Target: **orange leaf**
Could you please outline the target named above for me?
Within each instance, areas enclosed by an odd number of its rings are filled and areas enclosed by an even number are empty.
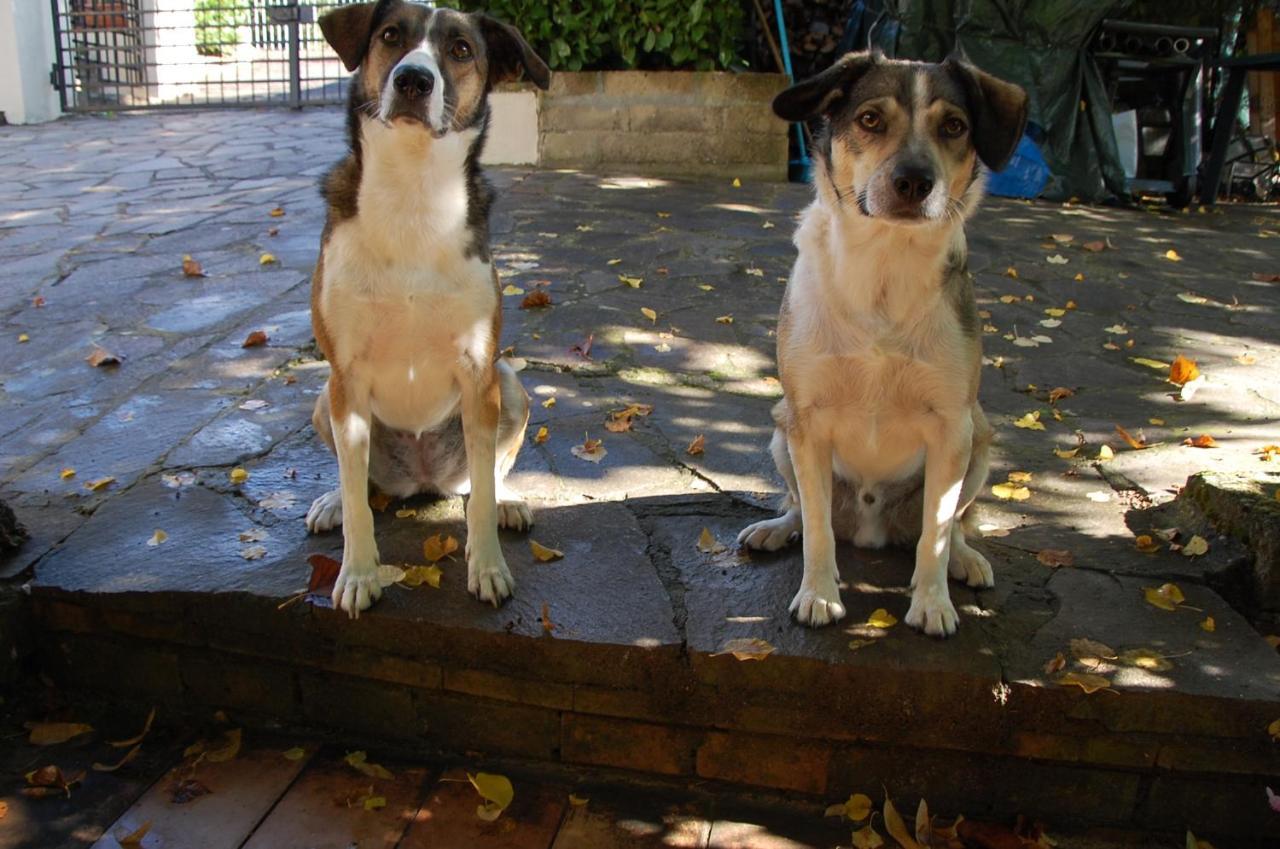
[[[261,330],[255,330],[248,334],[248,335],[242,344],[242,348],[248,348],[262,346],[266,344],[269,338],[265,331]]]
[[[326,555],[317,553],[308,557],[308,562],[312,568],[312,573],[309,580],[308,587],[308,592],[317,592],[329,587],[335,583],[341,568],[341,562]]]
[[[105,349],[99,346],[95,346],[90,354],[85,358],[87,363],[94,367],[114,366],[119,365],[121,360],[120,356]]]
[[[1045,549],[1037,553],[1037,560],[1043,565],[1055,568],[1062,566],[1070,566],[1074,565],[1074,556],[1072,552],[1068,550]]]
[[[1098,240],[1083,243],[1080,247],[1089,252],[1102,252],[1106,247],[1106,241]]]
[[[369,504],[372,509],[380,512],[384,512],[393,500],[391,496],[385,493],[379,491],[369,496]]]
[[[1057,401],[1074,396],[1074,390],[1064,387],[1057,387],[1049,391],[1048,398],[1049,404],[1055,404]]]
[[[1187,446],[1201,448],[1213,448],[1217,447],[1216,441],[1210,434],[1202,434],[1194,439],[1190,438],[1185,439],[1183,444]]]
[[[1136,438],[1121,426],[1117,424],[1114,429],[1130,447],[1137,450],[1144,449],[1149,447],[1145,440]]]
[[[285,210],[281,207],[278,206],[269,211],[270,217],[283,217],[285,214]]]
[[[705,434],[699,434],[694,438],[686,449],[686,453],[691,456],[695,456],[703,454],[705,449]]]
[[[190,255],[184,255],[182,259],[182,271],[185,277],[204,277],[208,276],[203,271],[201,264]]]
[[[543,288],[538,288],[525,296],[520,305],[520,309],[531,309],[545,307],[552,305],[552,301],[549,293]]]
[[[1168,379],[1173,383],[1181,386],[1201,375],[1196,363],[1179,354],[1170,366]]]

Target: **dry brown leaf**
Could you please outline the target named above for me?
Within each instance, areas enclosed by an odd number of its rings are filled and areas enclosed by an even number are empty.
[[[556,626],[551,619],[549,613],[549,603],[544,602],[541,609],[540,622],[544,632],[550,634],[555,630]]]
[[[1043,565],[1054,568],[1074,565],[1074,555],[1070,550],[1044,549],[1037,553],[1037,560]]]
[[[599,463],[608,453],[604,447],[601,439],[593,439],[586,435],[582,444],[571,447],[570,453],[579,458],[594,463]]]
[[[95,345],[85,360],[90,365],[94,367],[100,367],[115,366],[120,364],[121,360],[120,356],[101,347]]]
[[[376,491],[370,495],[368,500],[371,509],[378,512],[385,512],[394,499],[389,495],[380,491]]]
[[[726,550],[725,546],[719,543],[708,527],[704,527],[702,530],[696,543],[696,548],[701,552],[707,554],[714,554],[722,552]]]
[[[1102,252],[1107,246],[1106,242],[1102,240],[1093,240],[1084,243],[1080,246],[1086,251],[1091,252]]]
[[[1065,668],[1066,662],[1065,654],[1059,652],[1044,665],[1044,671],[1046,675],[1053,675],[1061,671]]]
[[[1068,672],[1056,679],[1056,683],[1063,686],[1078,686],[1087,694],[1092,694],[1104,689],[1110,688],[1112,682],[1104,676],[1086,673]]]
[[[703,454],[705,450],[705,444],[706,440],[704,434],[699,434],[689,444],[686,449],[686,455],[695,456]]]
[[[1190,438],[1185,439],[1183,444],[1187,446],[1201,448],[1213,448],[1217,447],[1216,441],[1210,434],[1202,434],[1194,439]]]
[[[1149,447],[1144,438],[1140,439],[1135,437],[1118,423],[1115,427],[1116,432],[1132,449],[1139,450]]]
[[[307,562],[312,568],[312,572],[309,578],[308,587],[309,592],[319,592],[333,586],[341,569],[341,562],[324,554],[316,553],[308,557]]]
[[[453,536],[438,533],[424,540],[423,545],[423,554],[428,563],[434,564],[457,551],[459,546],[458,540]]]
[[[526,295],[520,305],[520,309],[534,309],[552,306],[552,300],[550,295],[545,288],[538,288]]]
[[[763,639],[757,638],[735,638],[725,642],[719,651],[712,653],[712,656],[731,655],[739,661],[756,660],[762,660],[775,651],[775,647]]]
[[[203,270],[201,264],[190,255],[183,255],[181,265],[183,274],[187,277],[206,277],[207,275]]]
[[[1075,395],[1075,391],[1066,387],[1057,387],[1050,390],[1048,394],[1048,403],[1055,404],[1060,400],[1071,397]]]
[[[242,344],[241,348],[249,348],[263,346],[268,342],[269,338],[265,331],[261,330],[255,330],[250,332]]]
[[[1073,657],[1091,666],[1095,666],[1104,661],[1116,660],[1117,655],[1114,649],[1098,641],[1086,638],[1075,638],[1069,641],[1069,647]]]

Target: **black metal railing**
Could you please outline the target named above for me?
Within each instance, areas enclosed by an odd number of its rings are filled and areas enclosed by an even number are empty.
[[[325,42],[315,21],[328,9],[358,0],[84,0],[51,0],[58,57],[51,76],[66,111],[100,111],[166,107],[283,105],[295,107],[342,102],[348,74]]]

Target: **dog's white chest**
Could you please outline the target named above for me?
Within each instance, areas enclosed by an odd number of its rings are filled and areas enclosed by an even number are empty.
[[[356,220],[337,226],[325,248],[322,307],[333,356],[349,379],[368,388],[375,417],[392,427],[418,433],[438,425],[456,409],[459,399],[458,373],[488,364],[493,348],[494,316],[498,306],[489,265],[478,258],[465,258],[462,248],[412,251],[403,258],[389,258],[373,248]]]

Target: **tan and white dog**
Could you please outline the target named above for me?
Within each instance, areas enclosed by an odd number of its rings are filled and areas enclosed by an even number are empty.
[[[344,525],[343,563],[332,594],[335,606],[355,616],[379,598],[378,551],[368,498],[370,481],[386,494],[403,497],[421,492],[470,493],[466,507],[468,588],[477,598],[498,605],[515,590],[499,544],[497,527],[528,528],[531,511],[502,483],[522,444],[529,403],[516,374],[498,357],[501,316],[499,283],[488,252],[488,221],[492,190],[478,167],[489,119],[487,96],[494,83],[524,74],[545,90],[551,73],[516,30],[489,17],[394,0],[343,6],[319,19],[323,34],[353,75],[348,110],[349,154],[330,171],[322,187],[329,211],[312,286],[313,333],[332,370],[312,416],[316,430],[338,457],[340,488],[315,500],[305,520],[313,533]]]
[[[932,635],[952,635],[959,621],[947,585],[948,574],[973,586],[992,586],[992,566],[966,542],[962,519],[986,480],[988,447],[992,433],[977,399],[981,364],[981,329],[966,263],[964,224],[982,196],[982,164],[997,170],[1010,158],[1024,130],[1028,100],[1023,90],[957,60],[936,64],[888,60],[874,53],[847,54],[830,69],[777,95],[773,110],[789,122],[825,117],[814,178],[816,198],[802,214],[794,240],[799,252],[781,307],[776,346],[784,398],[775,407],[772,453],[787,488],[782,515],[744,528],[738,542],[757,549],[775,550],[802,534],[804,577],[789,610],[803,623],[818,627],[844,617],[835,552],[836,536],[867,547],[916,544],[913,590],[905,622]]]

